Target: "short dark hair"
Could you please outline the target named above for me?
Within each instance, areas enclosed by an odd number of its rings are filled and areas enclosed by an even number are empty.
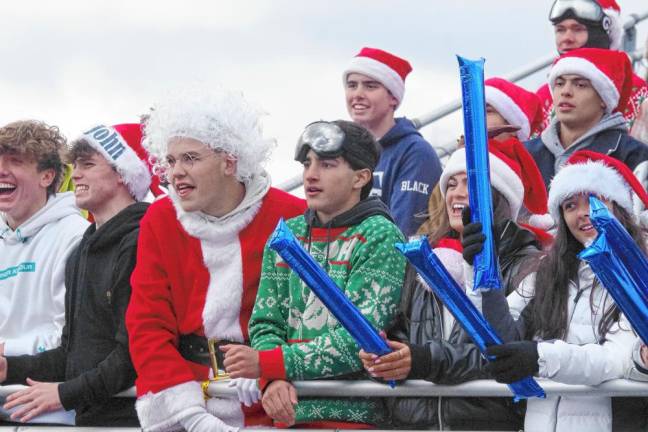
[[[75,161],[79,159],[86,159],[91,157],[95,154],[99,153],[85,138],[81,138],[76,140],[71,143],[71,147],[68,152],[66,156],[66,162],[73,165]]]
[[[380,149],[379,145],[371,133],[364,127],[355,123],[343,120],[337,120],[332,122],[341,128],[345,135],[345,142],[341,156],[354,170],[369,169],[372,174],[380,158]],[[373,180],[372,179],[361,189],[361,200],[368,197],[373,187]]]
[[[62,179],[64,168],[62,157],[66,149],[66,140],[56,126],[50,126],[43,122],[34,120],[25,120],[10,123],[0,128],[0,154],[8,154],[25,155],[36,161],[38,173],[51,168],[55,174],[52,182],[47,188],[47,196],[55,194]]]

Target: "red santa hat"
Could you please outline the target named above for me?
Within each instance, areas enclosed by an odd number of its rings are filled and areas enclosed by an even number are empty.
[[[352,73],[359,73],[370,77],[381,83],[397,100],[399,106],[404,96],[405,82],[407,75],[413,70],[408,61],[394,55],[386,51],[374,48],[364,47],[351,61],[343,73],[343,84],[346,86],[347,76]]]
[[[138,201],[144,201],[150,189],[154,196],[162,194],[157,176],[151,176],[151,167],[147,153],[142,146],[142,130],[140,124],[121,124],[112,126],[96,125],[85,132],[76,140],[84,140],[111,164],[121,176],[134,199]]]
[[[611,113],[615,111],[623,112],[631,95],[632,87],[632,67],[628,57],[624,52],[595,48],[580,48],[563,54],[556,59],[549,75],[549,87],[553,90],[556,79],[561,76],[571,74],[578,75],[589,80],[606,106],[606,112]]]
[[[557,221],[560,216],[560,205],[568,198],[577,194],[593,194],[615,202],[629,213],[633,215],[633,200],[637,199],[642,202],[644,207],[648,207],[648,194],[629,167],[622,162],[606,155],[586,150],[581,150],[576,152],[567,160],[567,164],[558,172],[551,182],[549,194],[549,209],[553,218]]]
[[[537,95],[522,88],[513,83],[501,78],[491,78],[485,81],[485,95],[486,103],[493,107],[509,124],[521,128],[517,132],[517,136],[520,141],[525,141],[529,139],[530,135],[540,128],[542,121],[542,114],[540,101]]]
[[[505,197],[510,207],[512,219],[517,219],[522,203],[531,212],[535,214],[547,214],[547,195],[542,176],[533,158],[520,141],[514,138],[503,141],[489,140],[489,150],[490,179],[492,187]],[[439,183],[442,194],[445,195],[449,178],[454,175],[466,171],[466,157],[464,148],[460,148],[451,155],[443,170]]]

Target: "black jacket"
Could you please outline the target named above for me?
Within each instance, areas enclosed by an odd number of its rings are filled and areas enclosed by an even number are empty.
[[[407,379],[424,379],[439,384],[457,384],[471,380],[491,378],[484,369],[485,363],[477,347],[456,322],[449,336],[443,334],[442,304],[439,299],[420,282],[413,267],[408,266],[401,302],[401,309],[397,323],[388,333],[391,338],[409,343],[412,356],[412,369]],[[513,404],[512,398],[479,398],[422,397],[418,398],[390,398],[386,402],[391,419],[390,427],[404,429],[439,429],[440,424],[445,428],[468,430],[519,430],[523,428],[524,403]],[[495,230],[503,285],[508,293],[515,289],[522,278],[536,269],[540,251],[534,235],[507,220]]]
[[[563,158],[566,159],[574,152],[578,150],[586,150],[604,154],[619,160],[628,166],[631,170],[635,170],[639,165],[648,161],[648,145],[631,137],[625,130],[615,129],[609,129],[600,132],[591,137],[586,146],[575,146],[566,150]],[[541,137],[539,137],[524,143],[526,148],[533,157],[543,177],[547,189],[548,191],[551,180],[556,173],[556,157],[544,144]]]
[[[112,398],[115,394],[133,386],[136,375],[129,356],[128,341],[125,324],[125,314],[131,295],[130,277],[135,265],[139,223],[149,205],[145,203],[136,203],[129,206],[108,221],[97,230],[95,223],[87,229],[82,240],[67,261],[65,278],[66,290],[65,302],[66,322],[62,335],[62,343],[60,347],[34,355],[8,357],[7,383],[22,383],[28,377],[41,381],[59,382],[59,396],[65,409],[76,409],[76,424],[82,426],[139,426],[132,398]]]

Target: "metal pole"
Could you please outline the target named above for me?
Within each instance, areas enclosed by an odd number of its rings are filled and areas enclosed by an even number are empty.
[[[492,380],[478,380],[456,385],[437,385],[427,381],[419,380],[409,380],[392,388],[385,384],[381,384],[373,381],[344,381],[316,380],[314,381],[298,381],[293,383],[297,390],[299,396],[308,397],[434,397],[442,396],[451,397],[512,397],[512,393],[506,385],[498,383]],[[543,379],[538,379],[539,384],[543,387],[548,396],[564,396],[591,397],[592,395],[610,397],[648,397],[648,383],[619,379],[608,381],[597,386],[563,384]],[[237,393],[235,387],[229,387],[227,382],[216,382],[209,385],[208,394],[214,397],[237,398]]]

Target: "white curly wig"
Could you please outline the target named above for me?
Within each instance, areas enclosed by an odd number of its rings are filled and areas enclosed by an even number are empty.
[[[151,156],[151,160],[157,172],[167,157],[169,140],[178,137],[190,138],[201,142],[215,150],[221,150],[235,157],[237,161],[237,178],[241,181],[245,181],[263,169],[262,165],[269,157],[275,140],[263,138],[261,116],[265,113],[248,102],[241,93],[218,88],[209,90],[204,88],[187,89],[168,95],[165,99],[154,105],[145,121],[143,144]]]

